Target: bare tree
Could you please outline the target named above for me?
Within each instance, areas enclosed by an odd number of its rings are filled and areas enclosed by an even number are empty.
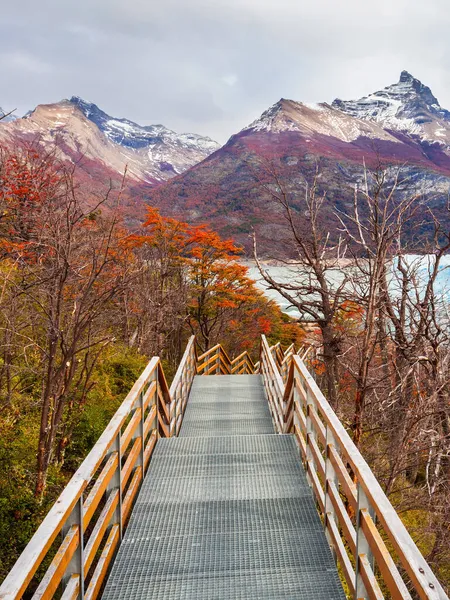
[[[289,193],[287,184],[273,165],[266,165],[267,183],[261,184],[273,201],[279,205],[287,225],[287,234],[296,257],[295,261],[288,262],[293,274],[289,281],[277,281],[264,267],[258,254],[256,235],[253,233],[253,254],[260,273],[271,289],[275,290],[299,311],[299,322],[317,324],[321,332],[323,352],[322,358],[325,365],[326,391],[331,405],[336,409],[338,405],[337,385],[339,380],[338,367],[338,358],[341,352],[342,335],[339,329],[335,327],[335,317],[346,297],[347,273],[341,269],[340,259],[345,258],[345,246],[340,243],[333,245],[321,221],[322,211],[326,198],[325,193],[319,193],[318,186],[320,173],[317,169],[311,185],[303,181],[303,198],[299,198],[298,193]]]
[[[350,359],[346,361],[346,355],[342,356],[346,371],[352,374],[355,384],[354,407],[352,421],[353,438],[356,444],[360,444],[363,432],[363,414],[369,392],[374,393],[381,384],[390,385],[389,371],[387,367],[387,342],[386,319],[383,308],[390,297],[388,287],[388,263],[392,256],[399,253],[401,249],[401,238],[405,223],[414,218],[414,214],[420,194],[413,193],[399,198],[399,186],[403,172],[400,168],[389,178],[386,170],[380,167],[369,173],[365,168],[364,175],[364,183],[362,187],[355,186],[353,210],[349,215],[337,210],[337,214],[342,226],[342,232],[347,237],[349,250],[352,256],[352,266],[349,276],[350,281],[348,287],[354,303],[362,308],[361,327],[354,339],[354,352],[346,352]]]

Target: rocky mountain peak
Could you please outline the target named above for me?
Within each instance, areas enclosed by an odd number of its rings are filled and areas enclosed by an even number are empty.
[[[364,120],[374,121],[388,129],[401,131],[411,134],[426,137],[430,134],[428,130],[430,124],[438,124],[442,129],[442,122],[450,124],[450,112],[442,108],[430,88],[405,70],[400,73],[399,81],[358,100],[345,101],[340,99],[335,99],[332,104],[333,107],[354,117]]]
[[[173,150],[178,147],[188,151],[197,152],[200,160],[219,148],[219,144],[210,138],[191,133],[179,134],[160,124],[145,126],[140,125],[130,120],[123,118],[112,117],[99,108],[96,104],[84,100],[77,96],[72,96],[69,101],[80,109],[88,119],[96,124],[106,137],[115,143],[135,150],[144,149],[160,149],[169,147]],[[174,172],[179,172],[177,167]],[[168,159],[166,155],[164,160]]]
[[[95,160],[122,175],[126,164],[128,169],[128,176],[139,181],[144,181],[152,184],[169,179],[201,161],[219,148],[219,144],[207,137],[195,134],[178,134],[161,125],[142,126],[128,119],[112,117],[92,102],[87,101],[76,95],[53,104],[39,105],[22,118],[12,122],[0,121],[0,139],[18,139],[22,137],[41,135],[41,144],[53,144],[56,135],[59,142],[64,141],[66,147],[64,151],[69,159],[80,152],[86,157]]]

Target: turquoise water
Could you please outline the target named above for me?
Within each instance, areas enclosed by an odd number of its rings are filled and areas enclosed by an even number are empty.
[[[254,262],[249,261],[245,264],[249,267],[249,274],[251,278],[255,280],[258,287],[270,298],[277,302],[283,311],[293,317],[299,316],[298,310],[289,305],[288,301],[276,291],[268,289],[268,285],[262,278]],[[415,255],[406,255],[405,259],[411,270],[415,271],[419,286],[424,286],[435,259],[434,255],[427,255],[423,256]],[[450,300],[450,255],[447,255],[442,258],[435,286],[435,290],[446,305]],[[293,282],[301,276],[296,268],[285,266],[264,265],[264,268],[274,280],[284,282]],[[337,271],[330,272],[329,278],[331,286],[341,283],[344,275],[342,271]],[[398,295],[399,283],[398,278],[393,270],[393,275],[390,282],[390,288],[393,296]]]

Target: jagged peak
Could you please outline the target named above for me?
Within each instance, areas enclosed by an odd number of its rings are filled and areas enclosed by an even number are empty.
[[[405,70],[403,70],[400,75],[399,82],[409,82],[418,81],[416,78],[407,71]]]
[[[346,101],[339,99],[333,101],[332,106],[337,109],[359,119],[374,121],[389,129],[398,130],[420,136],[425,136],[425,128],[434,122],[450,122],[450,113],[441,107],[429,87],[425,85],[408,71],[403,70],[398,81],[382,89],[357,100]],[[428,131],[427,136],[433,138],[432,134]]]

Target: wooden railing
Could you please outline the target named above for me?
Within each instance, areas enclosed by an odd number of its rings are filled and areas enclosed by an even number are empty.
[[[276,365],[266,340],[263,335],[261,354],[261,370],[278,433],[295,433],[308,478],[313,489],[328,539],[334,550],[352,597],[356,599],[368,598],[377,600],[384,597],[382,589],[387,590],[393,600],[410,599],[417,596],[422,599],[437,600],[449,599],[420,552],[367,464],[298,355],[291,356],[289,373],[285,385],[275,371]]]
[[[194,376],[197,374],[197,353],[195,340],[195,336],[191,336],[170,388],[170,396],[173,403],[173,407],[171,421],[171,435],[178,436],[181,427],[182,421]]]
[[[154,447],[159,437],[169,437],[178,433],[193,378],[196,372],[195,338],[191,337],[173,382],[169,390],[159,358],[152,358],[97,442],[49,512],[1,586],[0,600],[19,600],[25,593],[29,596],[35,588],[33,600],[50,599],[60,588],[62,600],[95,599],[98,595],[109,566],[121,541],[135,498],[147,469]],[[38,584],[34,581],[34,575],[49,553],[54,555],[46,572]],[[62,542],[55,548],[57,535],[62,533]],[[33,590],[28,589],[32,582]]]
[[[298,355],[304,363],[308,366],[315,360],[317,352],[315,346],[309,345],[301,346],[297,352],[293,344],[286,349],[283,354],[283,358],[279,366],[279,370],[283,380],[283,383],[286,384],[289,374],[291,363],[294,356]]]
[[[201,375],[240,374],[253,374],[258,372],[259,364],[254,364],[249,354],[245,351],[235,358],[231,360],[221,344],[217,344],[199,356],[197,360],[197,374]]]
[[[284,384],[277,365],[276,359],[276,355],[269,346],[265,336],[262,336],[260,362],[260,372],[263,378],[265,388],[270,408],[277,432],[283,433],[285,428],[284,423],[286,408],[284,402]]]

